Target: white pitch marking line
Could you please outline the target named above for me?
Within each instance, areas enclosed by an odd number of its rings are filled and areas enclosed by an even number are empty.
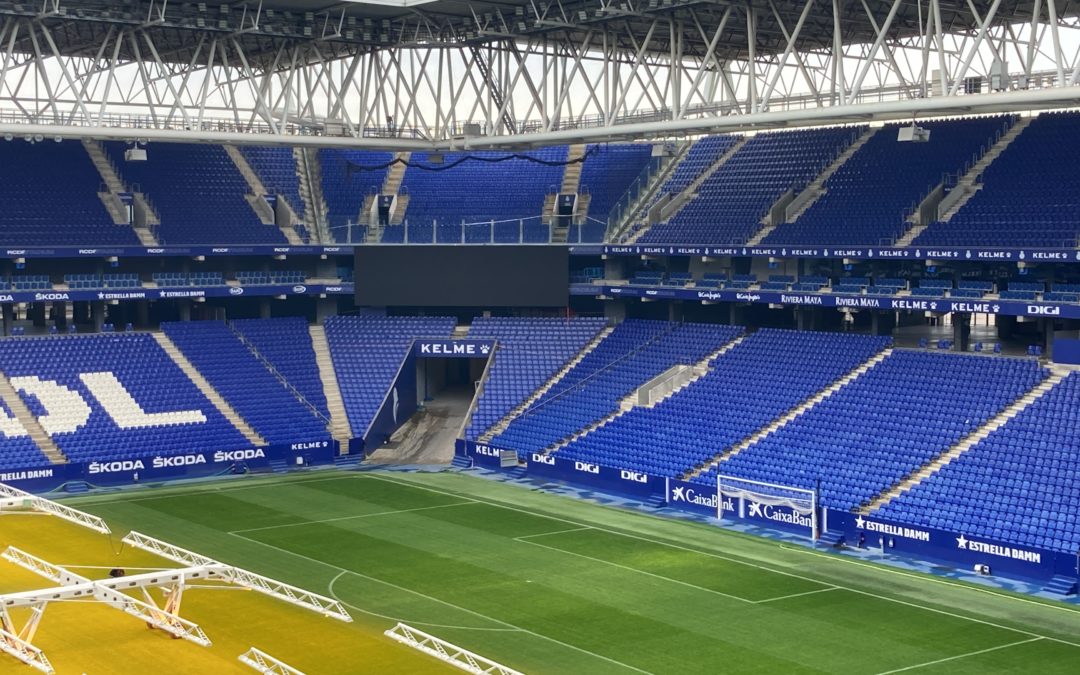
[[[1029,639],[962,654],[897,669],[882,672],[877,675],[890,675],[896,673],[904,672],[969,657],[996,651],[1029,643],[1045,639],[1047,639],[1040,636]]]
[[[834,586],[816,589],[808,591],[755,601],[754,604],[761,604],[784,600],[798,597],[837,590],[841,590],[840,587]]]
[[[313,520],[237,530],[228,533],[231,534],[260,531],[317,524],[338,522],[359,519],[408,513],[452,507],[476,503],[476,500],[468,500],[453,503],[408,509],[395,510],[349,516],[345,516],[325,519]]]
[[[410,593],[478,617],[533,636],[594,657],[618,666],[646,675],[654,675],[653,673],[559,640],[483,614],[417,591],[329,563],[319,559],[308,556],[264,542],[246,537],[241,534],[229,533],[230,535],[300,558],[343,572],[348,572],[356,576],[373,581],[404,592]]]
[[[588,526],[586,527],[581,527],[549,532],[527,535],[523,535],[519,537],[515,537],[514,539],[519,541],[537,537],[542,537],[577,532],[591,530],[595,528]]]
[[[746,603],[751,603],[755,601],[703,587],[697,585],[621,564],[558,548],[519,538],[514,540],[524,543],[603,564],[683,586],[699,591],[710,593],[730,599]]]
[[[1021,634],[1044,639],[1080,648],[1080,643],[1043,635],[1020,629],[911,602],[837,584],[836,589],[846,590],[853,593],[915,608]],[[761,565],[697,549],[687,547],[661,540],[594,526],[595,530],[650,542],[681,550],[697,553],[754,568],[820,584],[826,584],[826,582],[794,573],[777,570]],[[478,502],[504,509],[584,527],[584,523],[532,511],[478,498]],[[450,496],[465,496],[458,493],[428,487],[364,473],[362,477],[429,491]]]
[[[495,632],[520,632],[515,628],[493,628],[465,626],[427,622],[391,616],[365,609],[341,599],[335,592],[334,586],[343,576],[354,573],[347,570],[341,572],[330,581],[328,589],[330,596],[345,606],[359,612],[372,616],[411,625],[460,630]]]
[[[257,489],[270,489],[277,490],[291,486],[351,479],[357,476],[352,474],[331,476],[302,480],[282,481],[275,483],[268,479],[259,478],[256,484],[248,484],[226,485],[199,490],[193,489],[185,492],[183,488],[175,487],[162,488],[169,491],[165,494],[147,494],[143,491],[128,493],[94,495],[65,499],[64,503],[77,505],[84,504],[106,504],[120,502],[125,503],[160,500],[210,494],[219,494],[242,490]]]

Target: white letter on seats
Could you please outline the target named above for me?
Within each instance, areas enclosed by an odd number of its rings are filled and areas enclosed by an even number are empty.
[[[152,413],[145,412],[139,404],[124,387],[112,372],[80,373],[79,378],[102,406],[108,414],[121,429],[129,429],[156,426],[172,426],[188,424],[205,423],[207,417],[199,410],[187,410]]]
[[[24,394],[35,396],[46,411],[38,420],[45,432],[52,436],[57,434],[74,432],[85,425],[91,414],[91,409],[78,393],[52,380],[42,380],[35,376],[19,376],[10,378],[13,387]]]
[[[7,438],[25,437],[29,435],[25,428],[20,421],[12,416],[4,410],[0,409],[0,434]]]

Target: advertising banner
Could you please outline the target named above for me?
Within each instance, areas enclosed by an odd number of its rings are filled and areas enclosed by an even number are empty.
[[[528,458],[528,470],[530,476],[540,476],[579,485],[594,487],[600,490],[642,498],[663,494],[665,490],[665,479],[635,471],[603,466],[593,463],[563,458],[557,455],[545,455],[538,453],[531,453]]]
[[[310,441],[284,445],[263,446],[238,450],[214,450],[176,455],[149,454],[121,460],[47,465],[0,471],[0,482],[29,492],[40,493],[54,490],[71,481],[84,481],[95,486],[116,485],[219,475],[269,469],[272,462],[282,462],[288,467],[331,464],[338,452],[338,442],[328,439],[316,439]]]

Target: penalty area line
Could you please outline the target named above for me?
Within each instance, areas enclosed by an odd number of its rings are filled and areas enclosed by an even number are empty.
[[[298,522],[229,531],[229,534],[235,534],[269,530],[317,524],[321,524],[392,515],[410,513],[466,505],[476,503],[475,500],[465,500],[460,502],[407,509],[394,510],[324,519],[303,521]]]
[[[475,616],[503,626],[593,657],[644,675],[656,675],[649,671],[621,662],[586,649],[481,613],[423,593],[418,591],[332,564],[322,560],[238,534],[229,532],[231,536],[264,546],[288,555],[294,556],[342,572],[347,572],[355,576],[369,580],[403,592],[412,594]]]
[[[890,675],[948,662],[983,654],[1001,650],[1046,639],[1040,636],[980,650],[952,656],[939,659],[914,665],[878,673],[878,675]]]

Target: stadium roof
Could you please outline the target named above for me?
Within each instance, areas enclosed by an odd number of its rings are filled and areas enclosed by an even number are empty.
[[[199,37],[216,35],[236,40],[250,62],[236,65],[269,66],[281,45],[301,41],[319,41],[326,57],[397,46],[453,46],[544,36],[581,45],[595,28],[618,29],[619,47],[635,50],[658,17],[678,27],[648,41],[648,52],[660,57],[669,53],[672,40],[680,40],[684,53],[704,53],[721,23],[726,22],[714,50],[720,60],[748,58],[748,7],[754,10],[757,56],[781,53],[787,46],[787,37],[806,9],[803,29],[797,34],[796,49],[802,52],[833,48],[833,1],[816,0],[809,5],[802,0],[575,0],[508,0],[469,2],[461,0],[349,0],[341,3],[322,0],[270,0],[246,2],[149,2],[145,0],[97,0],[33,2],[0,0],[0,14],[36,19],[49,27],[59,55],[96,57],[109,32],[121,27],[138,27],[147,34],[163,60],[186,64],[192,57]],[[894,5],[890,0],[836,0],[844,44],[874,42],[878,27],[888,23],[887,38],[918,37],[925,29],[929,2],[900,2],[891,23],[885,20]],[[978,30],[981,18],[972,13],[972,5],[984,14],[989,3],[963,0],[938,0],[942,29],[951,34]],[[1031,21],[1035,0],[1002,0],[990,23],[994,25]],[[1058,17],[1078,15],[1078,2],[1057,0]],[[17,53],[32,53],[30,38],[24,35],[12,45]],[[146,58],[125,44],[117,56],[124,61]]]

